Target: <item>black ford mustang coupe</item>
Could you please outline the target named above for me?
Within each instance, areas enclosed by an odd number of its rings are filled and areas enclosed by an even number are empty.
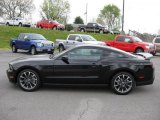
[[[54,55],[46,56],[36,56],[25,58],[20,58],[13,61],[9,63],[9,69],[7,70],[7,74],[10,82],[18,84],[23,90],[28,91],[33,91],[39,88],[41,84],[45,83],[64,84],[72,84],[81,85],[85,84],[100,85],[109,85],[115,93],[123,95],[130,93],[135,86],[152,84],[154,80],[154,70],[152,62],[148,59],[146,59],[140,56],[135,55],[113,48],[107,46],[87,45],[82,46],[77,46],[67,50],[57,55],[53,56]]]

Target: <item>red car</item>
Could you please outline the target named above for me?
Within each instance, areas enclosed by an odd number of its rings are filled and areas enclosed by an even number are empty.
[[[111,41],[107,40],[103,40],[104,43],[105,41],[106,45],[113,47],[129,52],[137,53],[140,52],[148,52],[154,55],[155,55],[156,51],[155,50],[156,48],[154,44],[146,42],[144,42],[140,39],[137,37],[125,35],[117,35],[113,41],[109,40]]]
[[[64,26],[63,26],[56,21],[42,20],[40,21],[38,21],[36,25],[36,27],[41,28],[49,28],[55,30],[64,30]]]

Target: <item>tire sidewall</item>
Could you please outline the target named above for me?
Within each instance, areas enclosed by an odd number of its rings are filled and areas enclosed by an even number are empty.
[[[30,50],[30,54],[33,55],[34,55],[38,52],[36,52],[36,47],[34,46],[32,46]],[[34,52],[33,53],[33,51],[34,51]]]
[[[17,52],[17,49],[15,45],[12,45],[12,52],[15,53]]]
[[[17,81],[18,85],[22,90],[30,92],[37,90],[40,86],[40,78],[38,74],[36,74],[38,73],[33,70],[29,69],[25,69],[20,72],[19,73],[17,77]],[[24,72],[27,72],[25,71],[30,71],[35,74],[37,78],[37,82],[36,86],[32,89],[28,89],[30,90],[23,88],[23,87],[20,82],[20,78],[19,80],[20,75]]]
[[[134,78],[130,73],[126,72],[118,72],[118,73],[114,75],[111,81],[111,87],[114,92],[119,95],[127,95],[129,93],[135,88],[136,84]],[[122,93],[119,92],[115,89],[114,84],[115,80],[117,77],[117,76],[121,75],[124,74],[130,76],[130,77],[132,80],[132,87],[128,92]]]
[[[65,51],[64,50],[64,49],[63,45],[60,45],[59,48],[59,52]]]

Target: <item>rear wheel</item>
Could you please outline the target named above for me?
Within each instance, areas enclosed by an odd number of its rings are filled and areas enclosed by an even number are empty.
[[[59,48],[59,52],[61,52],[65,50],[63,45],[60,45]]]
[[[125,95],[132,91],[132,90],[135,86],[135,82],[134,78],[130,73],[126,72],[118,72],[120,73],[115,74],[112,79],[111,84],[112,90],[116,93],[120,95]]]
[[[102,30],[100,30],[99,33],[102,34],[105,32]]]
[[[35,90],[39,88],[40,84],[40,79],[38,74],[33,70],[29,69],[26,69],[22,71],[18,74],[17,80],[18,84],[22,90],[23,89],[25,91],[26,91],[30,92]]]
[[[6,26],[9,26],[9,23],[7,21]]]
[[[37,52],[35,46],[32,46],[30,50],[30,54],[33,55],[37,54]]]
[[[22,23],[19,23],[19,27],[22,27]]]
[[[85,32],[85,30],[83,29],[81,29],[80,32]]]
[[[136,53],[140,53],[145,51],[141,48],[137,48],[135,52]]]
[[[12,45],[12,52],[15,53],[16,53],[18,49],[17,49],[15,45]]]

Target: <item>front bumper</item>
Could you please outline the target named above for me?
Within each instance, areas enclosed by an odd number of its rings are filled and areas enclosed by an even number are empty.
[[[10,82],[12,83],[16,83],[17,82],[16,79],[16,75],[14,71],[9,69],[7,71],[6,69],[7,76]]]
[[[54,52],[54,47],[50,47],[44,46],[46,47],[40,47],[36,48],[36,51],[39,52]]]

